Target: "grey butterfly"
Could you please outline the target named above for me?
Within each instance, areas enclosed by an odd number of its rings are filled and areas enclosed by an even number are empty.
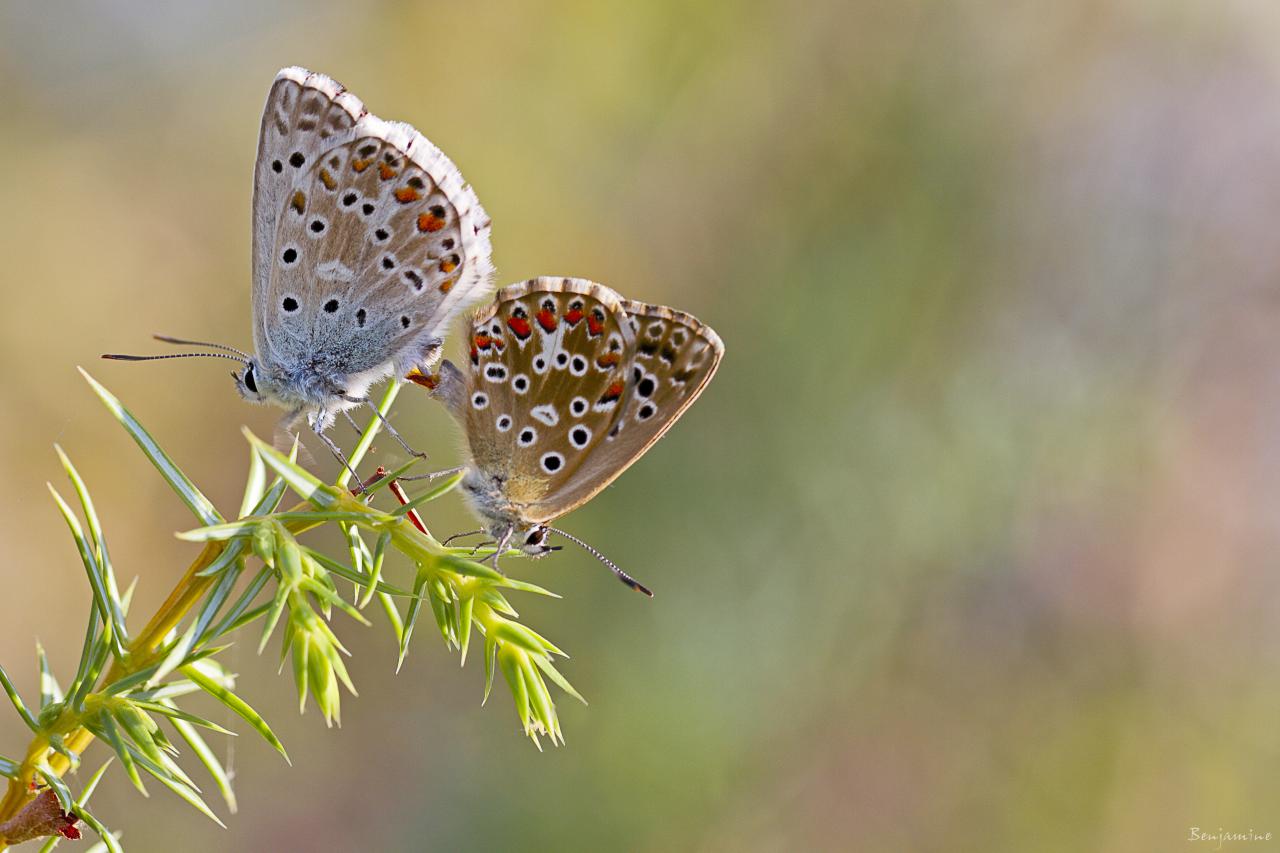
[[[452,162],[409,124],[385,121],[369,113],[358,98],[329,77],[292,66],[279,72],[269,92],[262,120],[254,176],[253,217],[253,331],[255,356],[224,345],[160,338],[169,342],[207,346],[224,352],[145,357],[110,355],[104,357],[129,359],[204,356],[231,358],[245,365],[233,375],[240,394],[251,401],[272,403],[287,409],[282,425],[291,431],[304,419],[341,459],[341,453],[324,434],[339,413],[366,402],[369,387],[384,378],[435,365],[449,321],[491,291],[490,220]]]
[[[725,348],[716,332],[690,315],[673,309],[625,300],[607,287],[584,279],[539,278],[504,288],[472,319],[468,371],[444,361],[429,385],[463,428],[471,454],[460,487],[498,546],[495,555],[512,545],[533,558],[549,553],[548,534],[555,532],[587,548],[631,587],[652,594],[593,549],[549,523],[590,500],[644,454],[666,432],[701,393],[717,369]]]

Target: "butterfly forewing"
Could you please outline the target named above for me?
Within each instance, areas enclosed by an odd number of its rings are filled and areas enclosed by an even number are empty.
[[[618,296],[606,287],[584,280],[543,278],[508,287],[499,293],[493,305],[472,321],[466,400],[461,401],[466,413],[466,431],[476,466],[489,476],[502,478],[507,498],[517,507],[543,506],[555,501],[599,449],[622,412],[635,341]],[[540,511],[522,513],[531,521],[544,520]]]
[[[254,310],[265,296],[271,270],[271,259],[277,224],[295,182],[303,176],[323,152],[351,140],[356,124],[366,111],[361,101],[335,81],[325,76],[293,67],[282,70],[271,87],[262,118],[254,176],[253,219]],[[264,352],[261,322],[254,322],[258,352]]]
[[[532,517],[549,519],[564,514],[589,500],[630,466],[670,428],[711,379],[723,354],[723,345],[716,333],[689,314],[664,307],[624,300],[628,329],[633,334],[634,358],[630,360],[618,414],[606,435],[557,490],[549,493],[528,511]]]
[[[389,362],[402,372],[414,366],[426,343],[443,336],[452,317],[488,292],[491,270],[488,218],[452,162],[410,125],[382,120],[366,112],[359,101],[326,76],[286,68],[273,86],[263,118],[255,193],[255,336],[261,358],[281,373],[356,374]]]

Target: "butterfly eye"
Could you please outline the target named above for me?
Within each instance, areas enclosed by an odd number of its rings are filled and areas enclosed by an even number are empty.
[[[242,379],[243,383],[248,390],[254,393],[258,393],[258,389],[256,383],[253,365],[247,366]]]
[[[525,541],[525,545],[534,546],[540,545],[544,541],[546,533],[544,529],[538,528],[531,532]]]

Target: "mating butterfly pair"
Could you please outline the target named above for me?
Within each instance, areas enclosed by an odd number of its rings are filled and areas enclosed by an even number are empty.
[[[331,78],[294,67],[279,72],[264,107],[254,175],[253,222],[253,356],[228,346],[160,338],[220,350],[156,356],[104,356],[129,360],[207,356],[242,362],[234,377],[243,397],[287,409],[282,423],[291,433],[304,420],[345,465],[345,457],[326,432],[338,415],[363,404],[377,411],[366,394],[372,385],[391,376],[438,375],[434,395],[445,402],[467,434],[472,456],[462,487],[502,550],[511,542],[533,557],[546,553],[547,522],[584,503],[621,473],[670,427],[714,373],[724,348],[715,333],[685,313],[625,300],[602,285],[575,279],[538,279],[506,288],[473,319],[469,370],[438,362],[450,321],[490,293],[493,272],[488,217],[452,162],[412,126],[372,116],[356,97]],[[386,423],[391,436],[413,451]]]

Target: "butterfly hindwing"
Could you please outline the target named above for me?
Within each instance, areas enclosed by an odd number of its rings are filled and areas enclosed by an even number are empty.
[[[559,495],[599,448],[622,412],[634,341],[619,297],[606,287],[581,279],[542,278],[507,287],[472,322],[465,398],[459,401],[475,466],[491,478],[500,478],[507,500],[531,522],[542,519],[519,508],[542,506]]]
[[[532,518],[553,519],[585,503],[639,459],[679,418],[712,378],[723,355],[724,347],[717,333],[689,314],[669,308],[624,300],[628,328],[633,334],[634,357],[630,359],[624,394],[619,402],[619,414],[604,437],[558,489],[529,510]]]
[[[452,162],[410,125],[382,120],[366,112],[360,102],[327,77],[287,68],[273,87],[264,116],[255,195],[255,228],[273,217],[270,240],[255,231],[255,337],[263,361],[285,373],[302,369],[324,376],[361,373],[390,362],[399,373],[412,368],[426,346],[442,337],[451,318],[488,291],[491,273],[488,217]],[[291,182],[275,181],[277,162]]]

